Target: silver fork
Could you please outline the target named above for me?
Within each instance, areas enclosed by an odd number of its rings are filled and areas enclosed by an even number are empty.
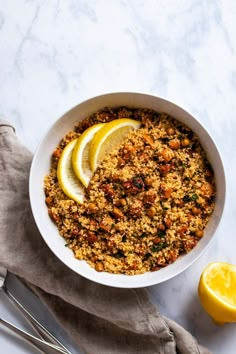
[[[22,304],[13,296],[7,288],[6,285],[5,281],[7,276],[7,272],[4,268],[0,266],[0,288],[8,298],[13,305],[20,311],[22,315],[27,321],[31,326],[40,338],[40,339],[44,341],[48,341],[51,346],[60,348],[62,350],[59,352],[66,354],[71,354],[71,353],[59,340],[40,323]]]
[[[0,324],[4,325],[4,326],[12,331],[19,336],[24,340],[30,344],[42,354],[53,354],[58,353],[65,354],[66,352],[61,348],[48,342],[36,337],[17,327],[9,322],[5,320],[0,317]]]

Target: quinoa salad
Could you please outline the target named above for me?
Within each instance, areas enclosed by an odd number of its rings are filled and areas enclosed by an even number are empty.
[[[174,262],[181,256],[191,251],[204,235],[204,230],[214,209],[215,185],[213,171],[200,144],[197,136],[186,126],[165,113],[160,113],[147,109],[121,107],[117,108],[105,108],[95,113],[78,123],[74,129],[65,136],[52,154],[51,170],[44,180],[45,199],[49,215],[56,225],[60,234],[65,240],[65,245],[71,249],[78,260],[84,260],[97,271],[102,271],[119,274],[133,275],[151,271],[156,271]],[[92,176],[88,187],[84,189],[84,203],[80,204],[66,196],[60,187],[57,177],[57,169],[58,161],[63,150],[68,143],[79,136],[89,127],[97,123],[106,122],[123,117],[141,121],[141,127],[135,131],[130,132],[119,146],[115,147],[105,158]]]

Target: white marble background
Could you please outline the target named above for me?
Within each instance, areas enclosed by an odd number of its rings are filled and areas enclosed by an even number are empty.
[[[236,264],[235,230],[236,226],[236,186],[235,182],[236,168],[236,55],[236,2],[232,0],[33,0],[0,0],[0,114],[15,124],[18,134],[30,150],[34,151],[42,136],[56,119],[76,104],[95,95],[115,91],[135,91],[151,93],[161,96],[175,102],[197,117],[207,128],[219,146],[224,161],[227,179],[227,201],[224,215],[217,236],[205,254],[188,270],[174,279],[149,289],[153,300],[157,303],[162,313],[175,320],[186,328],[215,354],[236,354],[236,324],[230,324],[217,328],[200,306],[197,295],[197,286],[200,274],[209,261],[226,261]],[[33,353],[26,346],[22,346],[20,341],[12,341],[12,337],[0,329],[0,340],[4,349],[1,353]],[[0,314],[13,320],[16,314],[1,296]],[[47,322],[56,327],[46,312],[24,293],[25,297]],[[14,290],[23,296],[19,286],[12,281]],[[78,349],[74,347],[74,353],[79,353]]]

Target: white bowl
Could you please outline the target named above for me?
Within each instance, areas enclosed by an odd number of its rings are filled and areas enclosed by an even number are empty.
[[[31,206],[36,223],[41,234],[47,244],[57,257],[67,266],[77,273],[93,281],[109,286],[125,288],[135,288],[148,286],[160,283],[169,279],[182,272],[196,261],[209,245],[212,240],[221,218],[223,211],[225,200],[225,190],[226,188],[224,170],[221,158],[218,150],[211,136],[197,119],[178,106],[168,101],[161,98],[145,94],[137,93],[111,93],[92,98],[78,105],[65,114],[58,120],[54,124],[42,140],[34,156],[30,173],[30,181],[29,185]],[[214,211],[208,224],[203,237],[191,252],[181,257],[172,264],[164,268],[154,272],[149,272],[139,275],[119,275],[102,272],[97,272],[84,261],[77,260],[74,256],[72,251],[64,246],[65,242],[59,235],[57,228],[48,215],[43,187],[43,181],[50,168],[50,161],[52,152],[66,133],[74,128],[75,124],[89,115],[105,106],[114,107],[122,106],[148,108],[161,112],[165,112],[189,126],[198,136],[214,171],[216,183],[216,198]]]

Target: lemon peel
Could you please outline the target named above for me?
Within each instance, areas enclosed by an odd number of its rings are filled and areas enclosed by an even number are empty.
[[[70,143],[67,144],[62,153],[59,160],[57,170],[57,176],[60,186],[65,194],[70,198],[81,204],[83,203],[84,197],[84,190],[83,186],[78,179],[74,173],[71,162],[72,152],[77,142],[77,139],[73,139]]]
[[[72,166],[75,174],[84,186],[86,187],[88,186],[93,173],[90,167],[89,154],[90,145],[92,140],[94,136],[106,123],[100,123],[94,125],[87,129],[81,134],[76,143],[72,153]]]
[[[109,152],[115,147],[121,143],[130,131],[135,130],[139,128],[141,124],[141,122],[127,118],[123,118],[121,119],[117,119],[105,124],[95,135],[90,145],[89,157],[91,169],[94,172],[105,156]]]

